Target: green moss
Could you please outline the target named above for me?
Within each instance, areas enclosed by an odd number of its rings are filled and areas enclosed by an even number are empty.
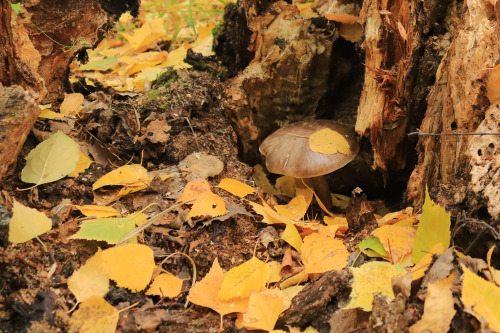
[[[177,74],[176,70],[172,69],[167,69],[167,70],[163,72],[160,74],[155,82],[154,86],[155,88],[160,87],[165,87],[174,82],[178,80],[179,76]]]

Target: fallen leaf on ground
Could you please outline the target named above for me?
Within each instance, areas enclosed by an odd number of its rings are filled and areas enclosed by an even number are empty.
[[[225,274],[218,296],[221,300],[228,300],[236,298],[245,298],[249,297],[253,290],[260,291],[265,285],[269,278],[271,271],[268,265],[254,256],[250,260],[238,266],[231,269]]]
[[[373,230],[372,235],[376,236],[381,242],[385,250],[389,253],[393,264],[401,263],[406,267],[412,265],[411,258],[416,230],[414,227],[410,226],[386,225]],[[408,260],[404,260],[406,256]]]
[[[478,276],[468,269],[463,266],[464,274],[461,299],[465,306],[465,310],[473,315],[481,322],[485,319],[492,331],[500,332],[500,288]]]
[[[292,246],[296,250],[300,253],[303,242],[301,237],[294,224],[287,224],[285,229],[281,237],[281,239],[282,239]]]
[[[197,199],[201,194],[206,193],[212,193],[210,186],[207,180],[203,179],[198,179],[200,180],[192,181],[188,182],[176,202],[178,203],[191,200]]]
[[[360,307],[364,311],[370,312],[372,310],[373,296],[376,293],[380,293],[393,299],[395,298],[392,288],[392,277],[402,276],[406,273],[400,272],[392,265],[386,262],[370,262],[356,268],[352,266],[350,269],[354,276],[354,282],[352,286],[351,296],[351,302],[344,308],[347,309]]]
[[[93,332],[112,333],[116,331],[119,315],[119,311],[112,306],[101,297],[99,296],[93,296],[80,304],[79,308],[73,314],[70,320],[70,325],[69,332],[74,333],[89,333]]]
[[[409,328],[410,333],[443,332],[448,332],[450,327],[451,322],[456,312],[454,308],[454,298],[451,290],[453,282],[453,273],[450,276],[442,280],[428,285],[427,295],[425,300],[423,317],[419,321]]]
[[[218,297],[224,277],[224,273],[218,262],[217,257],[213,263],[209,273],[191,289],[188,296],[188,300],[193,303],[202,306],[210,308],[223,316],[230,313],[239,312],[243,312],[246,310],[248,302],[248,298],[237,298],[228,301],[222,300]]]
[[[74,207],[81,211],[83,215],[88,216],[99,217],[97,218],[110,217],[117,216],[121,215],[116,209],[110,206],[92,205],[74,205]]]
[[[292,199],[288,204],[284,205],[274,205],[274,209],[281,215],[297,221],[302,219],[307,211],[308,207],[308,204],[305,199],[303,195],[299,195]]]
[[[92,257],[69,277],[67,282],[69,290],[74,294],[78,302],[82,302],[93,296],[98,296],[103,297],[109,290],[109,281],[107,273],[104,270],[102,266],[101,255],[102,251],[100,250]]]
[[[220,216],[226,214],[227,212],[223,198],[215,194],[205,192],[198,197],[194,203],[191,210],[186,218],[191,218],[201,216],[206,216],[211,217]]]
[[[229,192],[234,195],[242,198],[249,194],[254,193],[256,189],[246,184],[236,180],[227,178],[223,178],[220,182],[218,186],[219,187]]]
[[[36,237],[52,229],[52,221],[43,213],[35,209],[27,207],[14,200],[12,211],[13,215],[9,223],[9,241],[13,243],[23,243]]]
[[[150,282],[155,266],[153,251],[150,247],[140,244],[128,244],[121,246],[116,246],[102,251],[102,264],[110,279],[114,280],[118,286],[130,289],[133,293],[143,290]]]
[[[349,253],[342,241],[327,236],[323,234],[315,233],[304,238],[304,242],[301,249],[305,269],[308,274],[315,273],[321,273],[332,270],[341,270],[347,266],[347,258],[349,257]]]
[[[180,279],[176,276],[170,273],[162,273],[155,278],[150,287],[147,291],[145,295],[155,295],[163,297],[168,297],[172,298],[178,296],[182,289],[183,280]]]
[[[83,221],[78,232],[71,237],[71,239],[81,239],[90,240],[105,241],[109,244],[116,244],[124,237],[132,231],[138,223],[141,224],[144,220],[145,215],[131,214],[125,217],[114,217],[94,219]],[[132,242],[136,242],[136,238],[132,238]]]
[[[80,154],[80,150],[78,144],[73,140],[62,132],[58,131],[49,138],[37,145],[34,149],[30,151],[26,159],[26,165],[23,169],[21,175],[21,181],[28,183],[32,183],[39,185],[55,181],[65,177],[76,169]]]
[[[123,186],[142,180],[148,179],[148,174],[145,168],[138,164],[132,164],[128,165],[125,165],[114,170],[108,173],[97,180],[93,185],[93,189],[95,190],[104,186],[117,185]]]
[[[65,97],[60,107],[60,113],[64,115],[77,114],[82,108],[82,104],[84,100],[84,96],[82,94],[78,93],[72,93],[70,94],[65,94]]]
[[[291,303],[287,295],[278,289],[269,289],[258,292],[254,291],[251,295],[248,304],[248,308],[243,316],[243,325],[250,329],[260,329],[270,331],[273,329],[280,314],[289,307]]]
[[[413,258],[414,263],[418,263],[436,244],[440,243],[443,245],[443,249],[448,249],[451,237],[450,230],[451,223],[450,214],[445,211],[445,209],[432,201],[427,190],[424,204],[422,210],[422,215],[417,230],[414,243]]]
[[[80,152],[78,161],[76,167],[72,172],[68,174],[68,178],[69,177],[75,178],[78,177],[80,173],[84,172],[92,163],[94,163],[91,159],[81,152]]]

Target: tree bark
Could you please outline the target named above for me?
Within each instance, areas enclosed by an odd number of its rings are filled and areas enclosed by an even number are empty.
[[[3,162],[0,172],[0,179],[8,172],[10,164],[14,162],[20,149],[40,111],[36,104],[45,104],[53,102],[63,94],[67,82],[70,62],[78,55],[86,55],[82,51],[97,44],[103,37],[106,30],[121,13],[129,9],[137,14],[139,0],[118,1],[114,0],[34,0],[23,1],[18,13],[13,10],[16,4],[0,0],[0,85],[13,88],[4,90],[1,95],[3,102],[0,106],[0,118],[2,133],[0,140],[0,158]],[[22,115],[18,118],[12,118],[10,110],[5,108],[14,101],[18,101],[24,106],[14,110]],[[17,87],[22,87],[27,93],[21,93]]]

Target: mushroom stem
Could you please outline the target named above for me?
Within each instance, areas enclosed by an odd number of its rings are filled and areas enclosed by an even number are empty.
[[[296,188],[304,188],[309,187],[315,192],[319,199],[325,207],[325,208],[330,209],[332,206],[332,199],[327,179],[328,178],[324,175],[316,177],[308,178],[299,179],[301,178],[296,178]]]

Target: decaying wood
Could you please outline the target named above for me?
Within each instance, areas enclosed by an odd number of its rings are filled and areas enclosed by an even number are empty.
[[[242,144],[244,158],[248,160],[259,158],[258,145],[263,139],[282,124],[313,117],[319,101],[327,89],[332,44],[336,37],[331,29],[319,29],[313,24],[311,19],[304,19],[296,7],[283,1],[274,2],[269,11],[257,17],[254,10],[247,11],[248,26],[253,33],[249,50],[255,52],[254,60],[228,85],[227,94],[230,98],[224,111],[232,122]]]
[[[0,83],[0,162],[0,177],[8,172],[10,166],[16,164],[17,156],[23,145],[31,128],[35,122],[40,111],[38,105],[28,92],[19,86],[4,87]]]
[[[76,0],[72,1],[60,0],[36,0],[32,1],[23,1],[19,13],[14,12],[9,1],[0,1],[0,84],[6,87],[12,86],[14,90],[7,90],[3,94],[8,101],[4,106],[18,99],[31,102],[22,103],[15,111],[22,114],[19,119],[8,118],[9,110],[1,109],[2,135],[0,139],[2,162],[0,169],[0,179],[4,176],[10,164],[16,160],[17,154],[38,115],[39,109],[31,105],[33,100],[36,104],[44,104],[53,102],[63,94],[68,77],[70,63],[83,49],[95,46],[103,38],[105,31],[121,13],[130,10],[137,14],[139,4],[138,0],[119,1],[115,0]],[[19,92],[19,86],[27,91],[31,98]]]
[[[470,133],[474,132],[485,118],[485,112],[489,105],[485,92],[486,79],[490,71],[500,60],[500,33],[499,26],[500,4],[494,2],[469,0],[464,2],[460,13],[455,15],[459,22],[449,50],[441,62],[436,75],[436,82],[428,97],[428,106],[420,129],[427,133],[447,133],[452,131]],[[498,184],[494,178],[497,169],[493,165],[485,167],[489,162],[484,155],[478,156],[478,148],[471,159],[470,145],[473,136],[421,136],[418,145],[419,161],[411,176],[408,186],[408,198],[420,207],[423,202],[426,185],[438,202],[452,208],[467,199],[470,204],[474,203],[478,193],[495,202],[498,198]],[[474,180],[471,188],[469,184],[471,180],[471,163],[473,166]],[[483,124],[486,129],[491,126],[491,119],[486,119]],[[495,114],[498,118],[498,109],[493,108],[488,114]],[[492,157],[499,159],[498,145]],[[497,186],[496,193],[490,191],[488,185]],[[474,149],[483,145],[474,139]],[[483,168],[484,175],[480,176],[478,168]],[[490,212],[497,216],[498,212],[490,208]]]
[[[451,1],[437,1],[431,0],[421,1],[410,6],[410,1],[382,1],[370,0],[364,2],[360,17],[365,30],[365,35],[362,47],[366,53],[365,64],[366,68],[364,86],[358,110],[356,130],[360,135],[369,136],[374,152],[374,168],[387,173],[388,169],[399,170],[405,167],[408,148],[406,134],[412,121],[418,123],[420,111],[425,104],[425,99],[430,88],[440,59],[447,47],[447,43],[442,41],[448,39],[447,30],[438,25],[445,16],[447,4]]]

